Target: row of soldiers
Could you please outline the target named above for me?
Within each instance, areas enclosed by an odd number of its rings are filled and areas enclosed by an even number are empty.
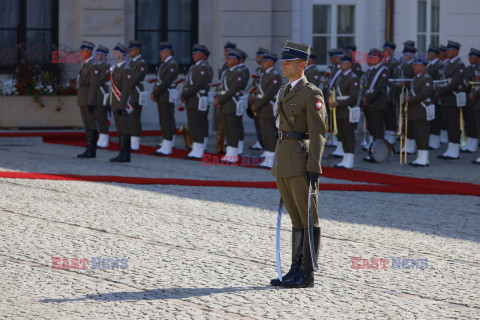
[[[480,92],[478,84],[480,51],[472,48],[469,53],[470,66],[466,67],[458,56],[461,44],[449,40],[447,46],[438,47],[430,45],[427,52],[428,61],[423,55],[416,55],[415,41],[404,41],[401,63],[394,59],[395,43],[387,41],[381,50],[373,48],[369,51],[367,61],[368,68],[364,74],[360,66],[355,64],[355,47],[351,46],[346,51],[335,49],[329,51],[331,65],[329,78],[324,87],[324,92],[331,111],[335,112],[338,142],[332,155],[343,158],[337,167],[352,168],[354,162],[355,140],[355,131],[359,120],[358,113],[361,108],[365,117],[364,124],[371,138],[362,142],[364,149],[369,149],[380,141],[386,141],[394,147],[397,135],[408,133],[403,146],[408,154],[414,154],[418,150],[417,159],[409,164],[413,166],[429,166],[429,149],[438,149],[441,143],[448,143],[447,151],[437,157],[448,160],[459,158],[459,152],[476,153],[478,146],[478,135],[480,131]],[[367,156],[362,160],[376,162],[372,156]],[[471,163],[480,164],[480,157]],[[331,94],[335,94],[335,99],[328,99]],[[405,116],[403,120],[400,116],[403,112]],[[331,140],[334,144],[335,135]],[[406,117],[408,121],[404,123]]]

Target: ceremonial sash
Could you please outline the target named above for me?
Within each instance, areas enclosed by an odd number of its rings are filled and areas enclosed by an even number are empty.
[[[113,94],[114,94],[118,101],[121,101],[121,93],[117,86],[115,84],[113,78],[113,73],[112,71],[111,81],[111,85]],[[127,112],[127,114],[129,114],[134,111],[133,107],[130,104],[128,100],[125,108]]]

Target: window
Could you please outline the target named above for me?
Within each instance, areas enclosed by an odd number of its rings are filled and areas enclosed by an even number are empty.
[[[26,55],[28,61],[41,64],[46,64],[50,62],[51,56],[52,46],[58,44],[58,0],[0,0],[0,6],[2,10],[0,14],[0,53],[0,69],[3,71],[12,71],[18,60]]]
[[[328,56],[327,51],[332,48],[344,48],[348,45],[355,45],[355,16],[356,18],[355,9],[356,9],[355,5],[333,5],[313,5],[313,49],[317,56],[315,63],[326,65],[328,62]]]
[[[191,63],[191,50],[198,37],[197,31],[198,19],[198,0],[136,0],[136,39],[143,42],[142,55],[149,65],[149,69],[153,71],[156,65],[160,64],[160,59],[158,53],[158,48],[159,42],[168,41],[172,43],[176,60],[182,69]]]
[[[419,0],[417,6],[417,51],[424,53],[430,43],[437,46],[439,45],[439,0]]]

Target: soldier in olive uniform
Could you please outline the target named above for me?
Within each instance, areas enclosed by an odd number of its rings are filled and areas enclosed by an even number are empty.
[[[117,63],[112,71],[111,80],[111,85],[110,100],[119,139],[119,147],[120,151],[117,157],[110,159],[111,162],[130,162],[131,144],[131,113],[134,112],[132,105],[129,102],[131,95],[133,89],[134,91],[132,72],[125,60],[125,56],[127,53],[127,48],[123,45],[118,43],[113,50],[113,55]]]
[[[96,116],[97,94],[99,70],[92,55],[92,51],[95,46],[93,43],[87,41],[83,41],[80,48],[80,52],[83,63],[78,75],[77,82],[78,87],[77,102],[80,109],[85,130],[86,142],[86,148],[85,152],[77,156],[79,158],[96,158],[97,123]]]
[[[269,52],[265,52],[262,59],[262,66],[264,70],[260,80],[251,109],[258,120],[263,138],[264,138],[264,160],[257,166],[262,167],[271,168],[273,164],[275,147],[277,138],[277,132],[275,124],[275,119],[276,113],[275,104],[276,96],[282,84],[282,78],[275,68],[275,63],[278,59],[276,55]]]
[[[247,87],[250,77],[250,73],[249,69],[245,66],[245,61],[248,56],[244,51],[238,48],[236,48],[241,55],[242,57],[238,66],[238,68],[244,72],[244,77],[243,86],[241,90],[242,94],[246,94],[245,91]],[[236,116],[236,121],[237,129],[239,136],[238,153],[239,155],[243,153],[244,145],[244,138],[245,134],[243,122],[243,112],[240,116]]]
[[[465,107],[461,108],[461,111],[463,114],[466,142],[465,146],[460,149],[460,152],[473,153],[477,152],[478,146],[478,134],[477,127],[475,121],[475,113],[473,107],[473,101],[467,98],[467,103]],[[469,54],[469,60],[470,64],[465,71],[465,75],[467,83],[472,82],[477,82],[479,77],[479,63],[480,51],[471,47]],[[467,97],[471,92],[472,86],[470,84],[467,88]]]
[[[438,149],[440,146],[441,116],[441,106],[439,105],[435,96],[432,97],[432,102],[435,103],[435,118],[431,122],[431,126],[429,140],[429,149]],[[428,59],[429,61],[426,68],[426,72],[431,76],[434,81],[440,79],[440,74],[439,70],[441,69],[443,65],[438,57],[439,52],[440,52],[439,48],[433,45],[430,45],[427,51]]]
[[[373,48],[368,54],[368,62],[371,66],[368,75],[366,83],[366,89],[362,98],[362,103],[365,109],[365,115],[368,127],[370,132],[373,137],[373,141],[379,140],[384,138],[384,128],[386,104],[386,91],[388,84],[388,70],[381,62],[382,53],[380,50]],[[362,159],[368,162],[374,162],[373,158],[369,156]]]
[[[240,136],[237,127],[236,113],[240,97],[245,86],[245,71],[241,68],[238,67],[242,58],[241,52],[236,49],[232,49],[227,56],[227,65],[229,69],[225,72],[221,86],[215,99],[214,104],[219,110],[227,142],[227,151],[224,157],[222,157],[221,161],[227,163],[238,163],[238,145]]]
[[[308,208],[309,186],[316,194],[312,201],[313,211],[313,242],[315,254],[317,258],[320,242],[320,231],[317,208],[318,194],[318,180],[321,173],[321,161],[326,139],[326,111],[324,99],[321,90],[306,80],[304,72],[309,56],[310,46],[287,41],[281,56],[283,76],[289,79],[289,83],[281,88],[278,94],[277,103],[277,123],[279,134],[275,151],[275,159],[271,174],[276,177],[278,189],[292,222],[292,261],[291,268],[281,281],[277,279],[270,280],[271,285],[290,288],[309,287],[314,287],[314,272],[309,243],[308,218]]]
[[[131,140],[131,149],[135,151],[139,150],[140,146],[140,138],[142,130],[141,117],[142,108],[143,106],[139,104],[139,91],[141,92],[145,89],[142,83],[148,71],[148,66],[144,59],[140,56],[142,44],[138,41],[131,41],[129,45],[129,57],[132,59],[129,64],[132,74],[133,89],[130,102],[134,109],[133,113],[131,115],[132,119]]]
[[[258,66],[255,70],[253,85],[258,88],[259,84],[259,80],[265,70],[262,67],[262,60],[263,56],[268,50],[260,47],[256,53],[256,61]],[[247,115],[252,118],[253,118],[256,132],[257,140],[249,149],[256,150],[263,150],[263,141],[259,124],[258,117],[254,117],[252,110],[249,108],[247,111]],[[253,96],[249,96],[249,107],[253,104]],[[265,156],[265,153],[261,154]]]
[[[316,55],[312,53],[309,58],[307,67],[305,69],[305,76],[308,82],[309,82],[320,88],[321,78],[321,73],[320,71],[315,64]]]
[[[227,41],[225,45],[224,46],[224,54],[226,60],[228,55],[228,54],[231,50],[236,49],[237,45],[234,43]],[[218,71],[218,77],[219,81],[222,81],[224,74],[229,69],[227,65],[227,63],[226,61]]]
[[[478,132],[480,132],[480,85],[476,84],[475,85],[469,84],[470,92],[468,98],[472,106],[474,113],[474,117],[476,124]],[[472,81],[479,82],[480,66],[479,62],[480,60],[480,50],[472,49],[470,56],[470,62],[476,65],[477,67],[475,80]],[[480,164],[480,157],[475,160],[472,160],[472,164]],[[475,54],[475,58],[471,56],[473,52]]]
[[[355,53],[357,49],[357,46],[355,45],[347,45],[345,49],[346,49],[346,52],[351,54],[352,56],[352,64],[351,69],[356,75],[358,79],[360,79],[364,73],[360,64],[356,59],[354,55],[354,51]]]
[[[399,73],[399,78],[404,79],[413,79],[414,76],[413,65],[415,54],[417,50],[414,46],[414,42],[410,40],[403,43],[405,44],[404,48],[402,52],[403,56],[403,61],[400,66]],[[417,148],[414,134],[415,134],[413,130],[407,130],[407,139],[406,143],[407,147],[407,154],[414,154]],[[406,86],[409,90],[412,82],[402,82],[398,84],[399,88]],[[410,123],[407,124],[410,126]]]
[[[97,116],[99,132],[99,137],[97,143],[97,147],[102,148],[108,148],[109,144],[109,131],[108,108],[108,101],[104,102],[105,97],[108,93],[108,88],[107,83],[110,77],[110,64],[107,62],[106,57],[109,52],[108,48],[100,45],[96,50],[96,56],[97,64],[99,71],[98,83],[97,100]]]
[[[331,89],[335,88],[336,82],[341,73],[339,62],[344,53],[343,50],[334,48],[328,51],[330,63],[329,68],[330,75],[326,84],[326,91],[324,88],[324,94],[325,100],[328,107],[328,103]],[[331,155],[338,157],[343,157],[344,153],[342,143],[340,138],[333,134],[333,131],[328,134],[332,135],[328,146],[332,146],[337,147]],[[330,118],[330,106],[327,110],[327,114],[328,114]],[[331,127],[330,130],[334,130]]]
[[[206,102],[210,84],[213,78],[213,70],[207,60],[210,52],[205,46],[197,44],[193,46],[192,57],[195,64],[191,66],[188,72],[183,90],[180,97],[182,102],[186,104],[188,123],[188,127],[191,133],[193,141],[192,151],[184,158],[189,159],[201,159],[206,148],[208,136],[208,113],[209,107]]]
[[[441,101],[443,114],[447,121],[448,141],[449,139],[448,147],[445,153],[438,155],[439,158],[448,160],[453,159],[459,159],[460,139],[461,133],[459,124],[460,122],[460,109],[457,103],[456,95],[466,91],[465,70],[465,66],[458,54],[460,48],[460,44],[453,41],[449,41],[447,47],[447,53],[449,61],[445,66],[443,74],[444,79],[451,79],[446,85],[437,87],[437,98]]]
[[[336,109],[336,118],[337,118],[339,134],[342,138],[343,146],[345,154],[342,161],[334,167],[336,167],[352,169],[354,162],[355,140],[355,133],[356,123],[350,123],[350,108],[356,107],[360,86],[358,77],[352,70],[352,57],[350,53],[346,53],[340,60],[340,66],[342,73],[337,81],[336,90],[336,102],[333,104]]]
[[[397,128],[397,116],[396,107],[398,102],[399,92],[399,88],[395,84],[389,83],[387,87],[387,101],[386,99],[387,106],[386,110],[385,135],[384,139],[394,146],[396,134]],[[394,52],[396,48],[396,44],[390,41],[386,41],[383,46],[383,61],[384,65],[387,69],[389,74],[389,79],[393,79],[397,78],[397,72],[399,63],[394,56]]]
[[[444,73],[446,67],[450,62],[447,55],[446,51],[446,47],[445,45],[441,45],[439,49],[440,51],[439,56],[438,56],[441,62],[441,66],[439,70],[440,80],[445,80]],[[440,143],[443,144],[448,144],[447,121],[447,120],[443,115],[443,108],[440,108],[441,131],[440,132]],[[443,102],[435,97],[437,104],[441,106]],[[435,93],[436,91],[439,85],[435,86]]]
[[[429,166],[428,146],[430,129],[430,121],[427,121],[427,106],[432,104],[431,100],[434,92],[433,87],[433,79],[426,71],[426,65],[427,61],[422,57],[417,57],[414,61],[413,67],[415,75],[411,84],[411,88],[408,96],[405,97],[405,101],[409,103],[408,108],[408,117],[409,125],[408,130],[414,131],[414,135],[416,140],[416,144],[418,148],[418,155],[416,160],[409,163],[410,166]]]
[[[174,144],[175,126],[175,120],[174,116],[175,108],[174,103],[169,102],[170,90],[175,86],[174,82],[178,75],[179,70],[178,65],[173,56],[173,47],[171,43],[167,42],[161,42],[159,46],[159,52],[161,63],[157,76],[158,82],[154,87],[150,98],[157,103],[159,117],[159,121],[162,132],[163,140],[162,145],[160,148],[153,152],[153,154],[162,156],[167,155],[171,155]]]

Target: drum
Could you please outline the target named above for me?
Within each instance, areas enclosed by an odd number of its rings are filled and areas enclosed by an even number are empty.
[[[373,142],[368,151],[371,159],[378,163],[382,163],[387,162],[391,159],[393,152],[393,148],[391,144],[385,140],[381,139]]]

